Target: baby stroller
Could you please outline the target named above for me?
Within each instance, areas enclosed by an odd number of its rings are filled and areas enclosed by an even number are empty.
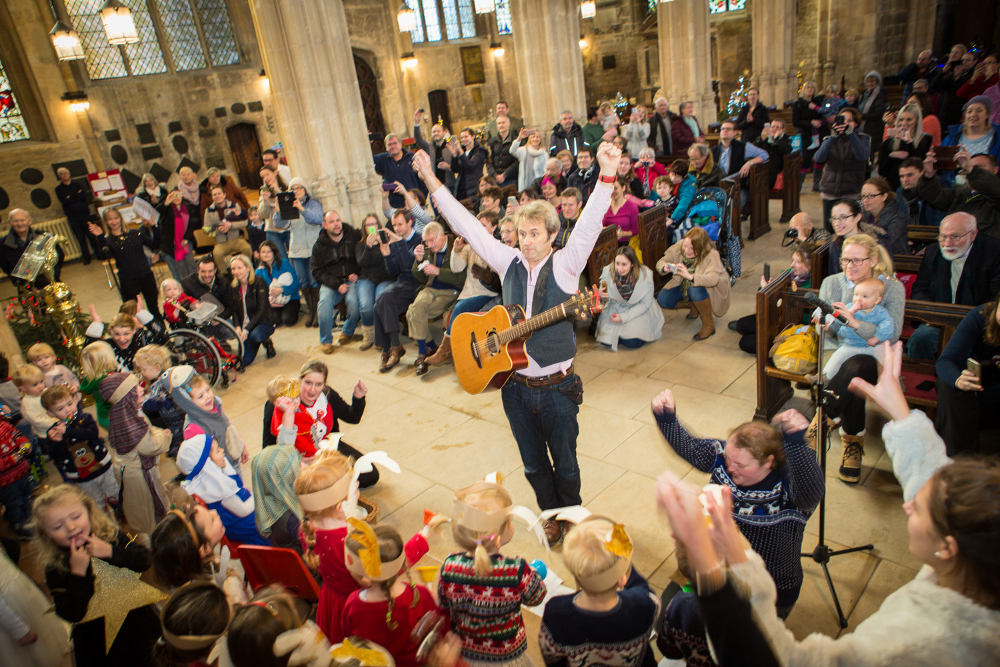
[[[701,226],[715,243],[721,259],[730,276],[730,281],[733,285],[741,274],[742,266],[740,240],[732,232],[728,196],[721,187],[704,187],[697,191],[686,218],[682,221],[676,232],[675,240],[679,240],[690,229],[696,226]]]
[[[176,363],[190,365],[214,386],[227,387],[235,373],[242,372],[243,344],[235,328],[228,320],[218,317],[222,307],[205,296],[199,307],[187,313],[182,323],[171,325],[166,346],[177,356]]]

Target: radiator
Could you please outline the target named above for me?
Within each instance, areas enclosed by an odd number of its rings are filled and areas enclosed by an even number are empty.
[[[67,261],[79,259],[82,255],[78,242],[72,231],[66,218],[64,217],[42,222],[31,222],[31,228],[39,232],[46,232],[58,235],[62,235],[66,240],[61,246],[64,253],[64,261]],[[4,238],[9,231],[9,224],[4,223],[0,228],[0,239]],[[0,276],[5,276],[7,275],[0,270]]]

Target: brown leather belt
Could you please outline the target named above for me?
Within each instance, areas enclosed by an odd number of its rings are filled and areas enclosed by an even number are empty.
[[[526,376],[518,373],[514,373],[511,379],[523,385],[534,388],[554,385],[559,383],[574,374],[575,370],[573,364],[565,372],[559,372],[544,376],[534,377]]]

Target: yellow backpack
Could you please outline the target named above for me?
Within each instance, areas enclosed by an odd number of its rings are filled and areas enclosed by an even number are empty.
[[[781,331],[775,338],[769,352],[775,367],[786,372],[798,374],[807,374],[815,372],[817,368],[818,344],[817,335],[812,325],[792,325]]]

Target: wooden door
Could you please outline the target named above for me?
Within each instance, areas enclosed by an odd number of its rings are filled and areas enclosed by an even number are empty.
[[[430,116],[433,123],[442,122],[444,126],[452,130],[450,126],[450,113],[448,99],[448,94],[446,90],[433,90],[428,93],[428,98],[430,110]]]
[[[261,149],[255,125],[251,123],[238,123],[228,128],[226,132],[230,147],[234,167],[241,186],[250,189],[259,188],[262,184],[259,172],[262,162]]]
[[[384,152],[385,125],[382,114],[377,79],[374,72],[369,64],[357,54],[353,54],[358,83],[369,136],[369,140],[373,154]]]

